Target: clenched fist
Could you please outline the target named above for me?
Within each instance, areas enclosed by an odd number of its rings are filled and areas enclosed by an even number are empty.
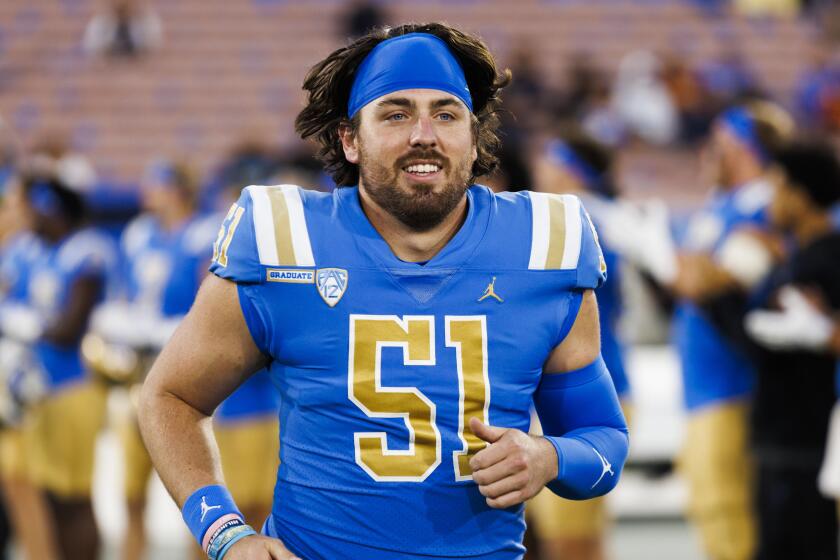
[[[473,473],[473,479],[478,485],[481,493],[490,507],[501,509],[510,507],[524,502],[538,493],[547,483],[556,478],[558,471],[558,460],[555,448],[549,441],[542,437],[529,435],[517,429],[503,428],[486,425],[476,418],[470,418],[470,427],[474,434],[491,445],[474,455],[470,462]]]

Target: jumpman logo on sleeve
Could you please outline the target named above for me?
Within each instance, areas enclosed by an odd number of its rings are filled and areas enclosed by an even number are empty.
[[[602,466],[602,472],[600,476],[590,488],[594,488],[602,480],[604,476],[608,473],[612,476],[614,476],[614,472],[611,465],[601,453],[599,453],[593,446],[593,450],[599,458],[601,462]]]
[[[202,496],[201,505],[200,503],[201,511],[201,522],[203,522],[207,513],[214,509],[221,509],[222,505],[207,505],[205,496]]]

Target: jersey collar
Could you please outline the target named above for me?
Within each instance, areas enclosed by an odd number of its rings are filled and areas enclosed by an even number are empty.
[[[379,263],[387,268],[393,268],[421,270],[435,268],[459,268],[465,264],[475,251],[486,230],[490,215],[487,204],[481,204],[482,199],[487,198],[487,188],[474,184],[467,191],[467,215],[459,230],[439,252],[424,264],[403,261],[394,254],[387,243],[369,221],[361,206],[357,186],[340,188],[335,191],[343,216],[349,223],[356,234],[355,239],[361,249]]]

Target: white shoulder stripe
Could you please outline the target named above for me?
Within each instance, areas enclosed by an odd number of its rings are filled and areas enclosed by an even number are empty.
[[[261,264],[271,266],[278,266],[279,262],[274,230],[274,225],[272,209],[266,186],[254,185],[246,188],[251,197],[256,241],[259,259]]]
[[[549,237],[549,220],[548,195],[544,193],[528,192],[531,200],[532,210],[532,238],[530,259],[528,268],[531,270],[537,270],[544,269],[547,258]]]
[[[562,260],[561,269],[575,269],[578,265],[581,250],[582,228],[580,205],[580,201],[577,196],[569,195],[562,195],[565,211],[565,247]]]
[[[302,200],[299,188],[295,185],[286,184],[279,186],[282,190],[286,200],[290,225],[293,249],[297,266],[306,267],[310,267],[315,266],[314,258],[305,217]]]

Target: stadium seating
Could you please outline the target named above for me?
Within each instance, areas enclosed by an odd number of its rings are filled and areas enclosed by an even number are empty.
[[[135,178],[149,158],[159,154],[187,154],[204,170],[210,169],[233,143],[246,135],[257,135],[283,146],[295,142],[291,124],[303,98],[299,85],[309,66],[340,44],[337,21],[345,6],[337,0],[299,2],[272,0],[233,2],[225,0],[185,0],[153,3],[164,24],[164,47],[138,60],[90,59],[79,47],[86,25],[100,4],[93,0],[58,0],[34,3],[23,0],[4,0],[0,5],[0,115],[18,131],[25,144],[47,129],[67,132],[77,148],[91,155],[104,176],[125,181]],[[437,18],[480,33],[502,60],[523,37],[539,48],[538,59],[550,84],[558,80],[571,52],[590,51],[605,68],[614,70],[623,54],[635,48],[670,49],[683,53],[691,60],[704,60],[719,54],[723,37],[737,36],[749,62],[761,80],[781,101],[788,101],[798,73],[802,71],[812,28],[800,21],[754,21],[707,17],[690,3],[673,0],[541,0],[434,1],[396,0],[386,4],[395,21],[422,21],[431,11]],[[684,184],[689,191],[697,175],[685,172],[686,156],[655,153],[643,149],[629,153],[622,168],[632,192],[639,188],[647,195],[663,184]]]

